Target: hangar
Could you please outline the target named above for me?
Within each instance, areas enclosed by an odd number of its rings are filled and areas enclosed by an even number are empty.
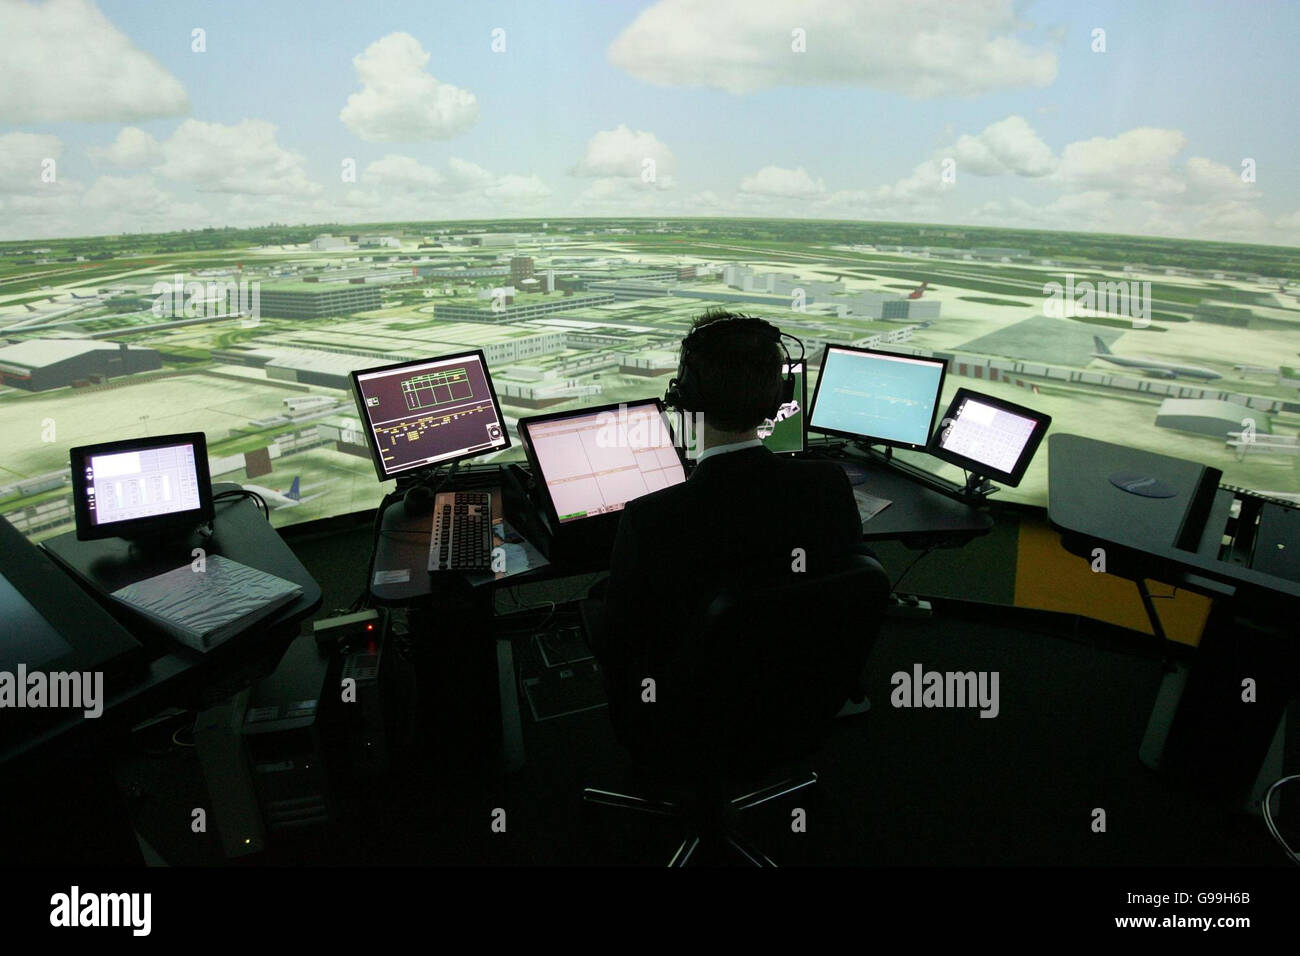
[[[160,353],[153,349],[99,340],[73,339],[33,339],[0,347],[0,383],[31,391],[42,391],[80,383],[106,380],[123,375],[158,369],[162,366]]]

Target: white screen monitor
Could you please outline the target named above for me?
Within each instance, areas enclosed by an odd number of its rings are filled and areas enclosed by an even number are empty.
[[[862,348],[829,345],[824,354],[808,426],[810,430],[857,439],[865,442],[921,450],[927,445],[939,405],[947,363],[947,359],[904,355]]]
[[[70,449],[70,463],[77,534],[82,541],[113,536],[142,537],[165,531],[193,528],[213,517],[213,508],[205,437],[201,432],[132,439]]]
[[[933,437],[928,451],[936,457],[983,476],[994,477],[1012,486],[1018,485],[1051,422],[1051,417],[1025,407],[965,388],[959,388]]]
[[[518,430],[544,494],[549,517],[558,526],[621,511],[628,501],[686,480],[683,462],[660,400],[647,400],[522,419]]]

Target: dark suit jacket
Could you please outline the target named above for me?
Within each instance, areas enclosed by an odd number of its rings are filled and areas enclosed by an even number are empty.
[[[687,482],[632,500],[622,513],[613,552],[606,599],[606,636],[597,652],[610,678],[635,686],[688,650],[711,601],[720,593],[790,583],[795,573],[815,575],[827,570],[834,558],[853,551],[871,554],[862,544],[861,522],[849,480],[837,463],[781,458],[762,446],[713,456],[699,463]]]

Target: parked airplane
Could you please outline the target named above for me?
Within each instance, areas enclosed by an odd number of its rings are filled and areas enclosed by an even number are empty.
[[[924,281],[906,297],[913,300],[921,298],[928,287],[928,281]]]
[[[1120,356],[1112,353],[1100,336],[1093,336],[1096,350],[1092,353],[1092,357],[1121,367],[1137,369],[1159,378],[1171,378],[1184,377],[1211,380],[1222,378],[1220,373],[1204,368],[1163,361],[1140,356]]]
[[[319,497],[322,493],[303,497],[299,476],[295,476],[288,491],[268,488],[249,483],[244,483],[244,487],[261,495],[268,503],[273,505],[277,508],[292,507]],[[321,485],[309,486],[308,490]]]

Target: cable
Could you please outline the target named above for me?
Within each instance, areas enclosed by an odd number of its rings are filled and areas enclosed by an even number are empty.
[[[217,493],[213,497],[213,501],[228,498],[249,498],[259,505],[265,519],[269,522],[269,508],[264,498],[256,492],[242,488],[230,489]]]
[[[1300,866],[1300,856],[1286,843],[1272,818],[1270,805],[1273,794],[1280,787],[1289,782],[1300,780],[1300,774],[1283,777],[1271,785],[1262,802],[1261,809],[1266,826],[1274,839],[1282,848],[1291,862]]]
[[[890,595],[894,594],[903,579],[920,560],[936,550],[936,546],[931,546],[920,553],[907,565],[903,571],[891,586]]]

